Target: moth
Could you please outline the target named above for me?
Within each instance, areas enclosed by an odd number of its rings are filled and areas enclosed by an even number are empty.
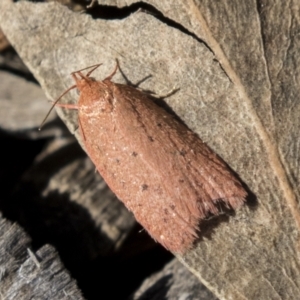
[[[218,215],[220,211],[219,201],[231,209],[238,209],[245,201],[247,193],[240,182],[222,160],[194,133],[190,129],[161,107],[156,104],[147,94],[131,86],[112,82],[113,77],[119,68],[118,62],[112,73],[102,81],[97,81],[89,75],[100,65],[92,66],[90,71],[85,75],[82,70],[71,73],[75,83],[52,104],[68,109],[74,109],[78,110],[79,127],[85,147],[87,153],[110,188],[134,215],[136,219],[148,232],[152,237],[166,248],[175,253],[184,253],[192,247],[195,240],[198,236],[200,221],[211,215]],[[73,88],[78,88],[80,95],[77,104],[57,104],[62,96]]]

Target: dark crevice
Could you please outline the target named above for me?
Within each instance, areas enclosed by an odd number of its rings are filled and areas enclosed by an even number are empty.
[[[266,22],[266,12],[268,11],[266,8],[266,4],[261,0],[257,0],[256,5],[260,29],[260,34],[261,42],[263,53],[263,55],[265,59],[265,66],[268,77],[271,86],[271,77],[270,73],[271,73],[269,68],[267,54],[266,50],[267,46],[271,44],[271,42],[265,34],[264,30]]]
[[[217,63],[218,63],[220,68],[231,83],[233,83],[233,82],[230,77],[227,73],[223,66],[219,61],[218,59],[214,58],[213,60]]]
[[[137,12],[146,13],[151,15],[163,23],[178,30],[187,35],[192,37],[200,43],[204,44],[210,52],[214,54],[213,50],[209,46],[205,41],[201,39],[195,34],[187,29],[179,23],[167,17],[157,9],[153,6],[149,4],[142,1],[134,3],[128,6],[122,7],[113,6],[105,5],[99,5],[96,1],[92,8],[86,8],[93,1],[81,0],[77,0],[73,2],[83,5],[81,6],[85,8],[87,14],[88,14],[95,19],[112,20],[120,19],[124,19],[128,17],[132,14]],[[29,2],[44,2],[44,0],[32,0]],[[14,2],[18,2],[20,0],[14,0]],[[69,7],[71,10],[72,8],[70,5]]]
[[[257,0],[256,5],[257,12],[259,21],[260,29],[260,33],[261,41],[264,53],[265,56],[265,47],[267,43],[265,35],[263,30],[264,26],[265,12],[264,14],[265,7],[264,3],[260,0]]]
[[[103,19],[108,20],[123,19],[129,17],[133,13],[139,12],[146,13],[151,15],[163,23],[178,30],[187,35],[190,36],[199,42],[202,43],[214,54],[212,50],[205,41],[201,39],[196,35],[190,31],[186,29],[183,25],[169,18],[164,15],[152,5],[146,3],[141,1],[125,7],[119,8],[115,6],[97,5],[87,10],[87,13],[91,15],[95,19]]]

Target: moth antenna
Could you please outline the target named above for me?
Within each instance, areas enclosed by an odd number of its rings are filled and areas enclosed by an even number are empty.
[[[65,91],[57,98],[58,99],[54,101],[51,107],[46,115],[39,128],[38,127],[39,132],[42,128],[42,127],[46,121],[51,112],[60,99],[71,90],[77,87],[76,83],[75,85],[72,86]]]

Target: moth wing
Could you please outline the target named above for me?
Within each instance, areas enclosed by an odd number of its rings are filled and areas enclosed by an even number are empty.
[[[89,130],[97,130],[97,135],[93,132],[94,139],[86,142],[86,148],[99,171],[111,188],[116,194],[134,214],[137,220],[142,224],[152,237],[174,252],[182,252],[191,247],[197,235],[197,228],[199,221],[209,215],[219,213],[218,202],[222,201],[234,208],[239,207],[244,201],[246,193],[239,182],[232,174],[223,161],[214,154],[193,132],[156,104],[143,93],[131,87],[112,83],[113,95],[112,101],[113,111],[99,116],[100,122],[89,118],[88,122],[94,126],[83,126],[84,134],[89,135]]]

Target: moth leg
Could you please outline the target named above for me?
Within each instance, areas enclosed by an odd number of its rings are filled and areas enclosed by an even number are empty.
[[[85,75],[88,77],[89,77],[91,73],[95,71],[96,69],[102,65],[103,64],[99,64],[97,65],[91,67],[93,67],[92,70],[91,70]]]
[[[154,92],[143,91],[144,90],[142,90],[144,93],[148,93],[149,94],[156,99],[160,100],[164,100],[164,99],[169,97],[173,95],[179,91],[181,89],[179,88],[175,88],[173,89],[166,94],[164,95],[159,95]]]
[[[159,99],[164,99],[169,97],[176,93],[176,92],[180,90],[180,88],[174,88],[165,95],[162,96],[158,95],[154,92],[146,90],[144,90],[140,88],[139,87],[140,84],[152,77],[152,75],[151,74],[142,79],[136,83],[135,84],[130,81],[123,72],[121,68],[120,67],[118,59],[116,59],[116,66],[114,70],[105,80],[111,80],[112,78],[115,74],[118,69],[119,69],[120,72],[125,80],[127,85],[131,86],[138,89],[143,92],[154,96],[155,97]]]
[[[76,86],[79,80],[80,80],[76,75],[80,76],[81,78],[87,80],[85,81],[89,81],[90,74],[96,70],[96,69],[102,65],[103,64],[95,64],[97,65],[90,66],[76,71],[71,73],[71,77],[72,75],[73,79],[76,83]],[[86,75],[82,74],[82,70],[83,71],[87,69],[89,69],[92,68]]]
[[[119,62],[117,58],[116,60],[116,64],[115,68],[111,74],[103,80],[105,81],[106,80],[110,81],[113,77],[115,74],[117,70],[119,70],[121,74],[127,85],[131,86],[135,88],[138,88],[141,83],[145,81],[149,78],[153,76],[151,75],[149,75],[135,84],[129,80],[122,70],[119,64]]]
[[[179,91],[181,89],[179,88],[175,88],[168,92],[167,94],[163,95],[156,94],[156,92],[150,91],[139,88],[137,89],[145,94],[147,94],[148,97],[152,98],[152,100],[158,104],[165,99],[173,95]]]
[[[119,63],[117,59],[116,60],[116,65],[113,71],[109,76],[104,79],[105,82],[107,80],[110,81],[116,73],[119,68],[120,71]]]

